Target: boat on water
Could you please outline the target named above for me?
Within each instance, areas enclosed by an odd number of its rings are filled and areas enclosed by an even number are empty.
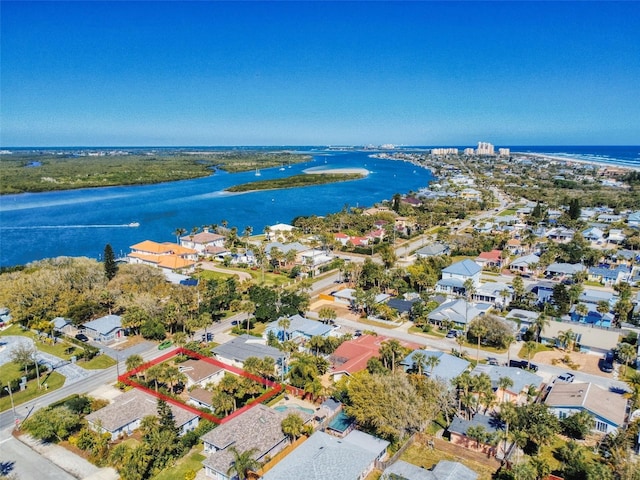
[[[261,174],[259,170],[257,169],[256,168],[255,176],[261,176]]]
[[[140,225],[140,223],[138,222],[132,222],[128,224],[128,227],[139,227]]]
[[[285,170],[284,165],[280,165],[282,166],[278,169],[281,171],[284,171]]]

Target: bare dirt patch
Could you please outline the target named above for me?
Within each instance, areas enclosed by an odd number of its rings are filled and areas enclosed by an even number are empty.
[[[541,363],[558,366],[566,365],[569,370],[570,366],[562,361],[567,355],[575,368],[570,368],[586,373],[597,375],[604,377],[611,378],[611,374],[605,373],[600,370],[599,365],[600,356],[591,354],[576,352],[565,352],[561,350],[553,350],[555,351],[538,352],[533,358],[537,363]]]

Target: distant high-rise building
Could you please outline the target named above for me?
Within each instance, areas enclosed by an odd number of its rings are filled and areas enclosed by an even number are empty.
[[[458,149],[456,148],[436,148],[431,150],[431,154],[434,155],[447,155],[451,154],[456,155],[458,154]]]
[[[493,155],[495,154],[493,145],[487,142],[478,142],[478,146],[476,150],[476,154],[481,155]]]
[[[499,148],[499,150],[498,151],[500,156],[510,156],[510,149],[508,148]]]
[[[465,154],[463,155],[474,155],[474,153],[475,153],[473,148],[465,148],[463,153]]]

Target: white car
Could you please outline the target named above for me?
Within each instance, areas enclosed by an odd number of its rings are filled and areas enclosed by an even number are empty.
[[[574,380],[574,375],[570,373],[564,373],[559,375],[558,374],[557,381],[567,383],[572,383]]]

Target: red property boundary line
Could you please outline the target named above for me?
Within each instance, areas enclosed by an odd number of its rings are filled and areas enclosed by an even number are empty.
[[[303,390],[290,386],[283,387],[283,385],[247,372],[239,368],[221,362],[211,357],[205,356],[193,351],[180,347],[123,374],[118,377],[118,381],[135,388],[139,389],[156,398],[161,399],[170,404],[174,405],[200,417],[208,420],[218,425],[223,424],[244,412],[281,392],[283,388],[295,395],[300,395],[305,393]],[[204,361],[230,372],[243,377],[248,378],[270,388],[269,390],[246,405],[236,410],[229,415],[221,418],[212,414],[203,412],[194,407],[161,393],[143,386],[130,378],[133,376],[180,354],[193,358]]]

